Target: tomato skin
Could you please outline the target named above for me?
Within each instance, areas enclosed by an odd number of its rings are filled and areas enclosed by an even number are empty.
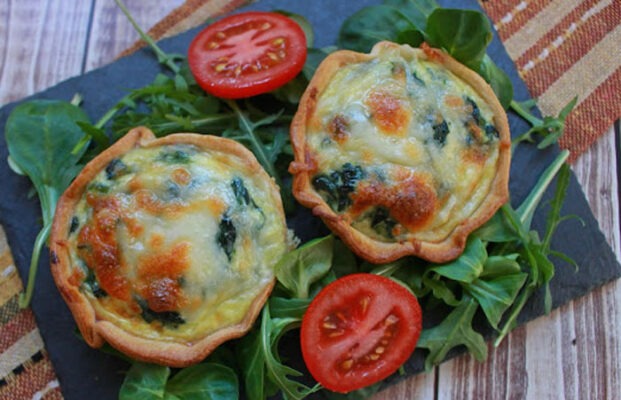
[[[188,60],[190,68],[198,84],[208,93],[218,97],[231,99],[248,97],[271,91],[283,85],[295,77],[303,69],[307,52],[305,35],[301,27],[291,19],[281,14],[270,12],[244,12],[226,17],[208,26],[193,39],[188,50]]]
[[[384,379],[396,371],[410,356],[414,350],[422,329],[422,312],[416,297],[407,289],[389,278],[373,274],[360,273],[345,276],[329,284],[313,299],[303,318],[301,330],[301,347],[304,361],[312,376],[324,387],[335,392],[346,393],[372,384]]]

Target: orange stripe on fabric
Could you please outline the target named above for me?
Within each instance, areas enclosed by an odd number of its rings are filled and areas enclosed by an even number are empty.
[[[614,2],[582,23],[580,21],[591,8],[598,2],[594,0],[590,0],[577,9],[571,12],[563,21],[547,34],[534,46],[529,49],[524,55],[516,60],[516,64],[521,75],[527,82],[533,96],[537,97],[553,82],[581,58],[609,32],[617,26],[621,20],[621,2]],[[536,76],[531,85],[529,76]]]
[[[0,388],[0,399],[28,399],[32,398],[34,394],[46,387],[48,383],[56,378],[49,359],[45,358],[37,362],[29,362],[24,365],[24,371],[15,375],[8,379],[8,384]]]
[[[30,309],[23,309],[16,316],[7,323],[0,327],[0,353],[2,353],[16,342],[22,337],[36,328],[36,325],[33,313]]]
[[[621,117],[621,66],[615,72],[575,109],[569,115],[566,122],[566,131],[559,141],[560,147],[571,150],[570,162],[574,162],[576,158],[590,147],[615,121]]]

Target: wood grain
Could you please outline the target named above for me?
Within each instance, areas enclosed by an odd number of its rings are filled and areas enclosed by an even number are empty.
[[[88,18],[91,8],[89,2],[79,1],[69,8],[64,0],[32,0],[28,1],[10,0],[0,0],[0,105],[15,100],[44,89],[72,76],[78,75],[82,72],[82,65],[88,29]]]
[[[113,61],[126,49],[139,39],[138,34],[117,6],[113,0],[95,0],[93,7],[93,18],[90,33],[91,39],[87,47],[86,71],[105,65]],[[125,5],[142,30],[146,31],[171,11],[183,3],[183,0],[171,0],[154,2],[141,0],[124,0]]]
[[[376,395],[374,399],[616,399],[621,390],[621,285],[618,280],[516,330],[497,348],[489,347],[489,359],[481,364],[466,355],[447,362],[430,373],[413,377]],[[139,37],[111,0],[72,1],[56,0],[0,0],[0,104],[16,100],[64,80],[113,61],[119,53]],[[617,255],[621,255],[619,221],[619,208],[614,133],[610,132],[576,162],[574,170],[586,193],[593,211],[600,223],[602,229]],[[139,24],[146,29],[184,1],[148,2],[137,0],[126,0],[128,7]]]

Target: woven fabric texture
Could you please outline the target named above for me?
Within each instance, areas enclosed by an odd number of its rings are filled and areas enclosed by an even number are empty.
[[[518,72],[530,90],[532,96],[538,99],[538,104],[544,115],[557,115],[568,102],[577,97],[577,105],[566,120],[566,131],[560,142],[562,148],[570,149],[572,161],[585,151],[621,117],[621,0],[489,0],[480,2],[493,22],[511,58],[515,61]]]
[[[9,248],[4,231],[0,227],[0,399],[62,399],[59,383],[47,354],[31,309],[20,309],[18,303],[19,295],[23,288]]]

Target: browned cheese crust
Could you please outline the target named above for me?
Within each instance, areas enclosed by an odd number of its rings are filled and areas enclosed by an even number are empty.
[[[459,256],[463,251],[468,235],[488,220],[508,198],[508,185],[511,150],[511,140],[506,114],[491,88],[480,76],[440,50],[424,45],[420,50],[387,42],[379,42],[368,55],[345,50],[330,54],[320,65],[303,96],[290,129],[294,158],[289,170],[293,175],[293,193],[300,203],[309,208],[358,255],[371,262],[384,264],[410,254],[434,262],[446,262]],[[409,160],[390,161],[392,154],[382,155],[382,162],[364,162],[382,152],[391,153],[376,143],[397,143],[397,149],[416,154],[439,151],[451,147],[443,141],[455,140],[440,129],[427,142],[423,150],[421,129],[414,127],[416,112],[422,112],[415,103],[410,110],[402,105],[408,102],[405,96],[391,94],[390,90],[405,80],[406,71],[411,71],[414,80],[420,80],[414,71],[416,60],[436,65],[439,74],[445,75],[440,69],[446,70],[470,87],[471,96],[447,96],[444,104],[453,103],[473,114],[486,112],[491,115],[487,121],[494,136],[486,137],[482,119],[477,121],[482,125],[469,128],[474,132],[470,138],[482,137],[481,144],[461,151],[459,164],[472,165],[491,176],[487,180],[488,189],[471,213],[459,216],[459,211],[450,211],[459,217],[441,223],[446,232],[435,236],[428,228],[442,213],[446,195],[441,192],[437,170],[427,165],[401,166]],[[348,158],[355,153],[360,158],[346,160],[352,165],[364,165],[359,171],[363,177],[348,197],[339,199],[344,203],[343,209],[328,202],[335,200],[313,181],[322,173],[325,180],[335,168],[332,159],[339,157]],[[387,82],[372,88],[358,88],[358,82],[368,82],[372,70],[382,68],[382,57],[391,57],[393,69]],[[357,221],[374,203],[381,207],[391,224],[383,223],[377,218],[366,223],[365,228]],[[355,130],[362,116],[373,121],[375,133],[362,139]],[[394,181],[392,186],[383,186],[381,173],[373,172],[379,168],[390,172],[387,176]],[[369,226],[384,228],[386,238],[376,235]],[[359,151],[353,147],[356,140],[364,141],[366,148]],[[495,161],[491,167],[484,167],[489,153],[494,155]],[[480,104],[471,106],[463,102],[474,96]],[[422,126],[432,134],[431,123],[423,122]],[[452,129],[458,124],[450,120],[444,127]],[[337,89],[333,87],[335,81],[348,83]],[[341,93],[351,90],[360,90],[349,97]],[[343,96],[330,104],[329,96]],[[357,104],[349,109],[343,103],[348,101]],[[420,77],[430,67],[418,69]],[[410,146],[415,138],[421,146]],[[326,134],[322,141],[313,138]],[[408,197],[408,190],[416,194]],[[473,187],[472,194],[479,193]]]
[[[154,149],[169,145],[189,145],[203,151],[220,154],[226,170],[229,156],[231,165],[242,171],[262,188],[262,194],[273,206],[275,233],[271,240],[275,242],[280,241],[269,255],[273,264],[286,250],[286,227],[279,189],[248,150],[235,141],[214,136],[185,133],[174,134],[157,139],[148,128],[139,127],[132,130],[121,139],[88,163],[59,200],[50,238],[51,268],[55,283],[73,315],[81,333],[88,344],[96,348],[107,342],[115,348],[135,359],[175,367],[184,367],[201,361],[219,345],[228,340],[242,336],[252,325],[269,295],[274,283],[273,272],[270,265],[264,281],[253,283],[258,289],[253,298],[247,300],[247,309],[241,320],[203,334],[199,331],[187,337],[176,337],[174,329],[164,329],[159,323],[137,322],[145,326],[134,331],[129,321],[139,318],[140,312],[125,318],[126,325],[117,323],[124,318],[110,318],[104,302],[84,287],[85,272],[76,266],[76,249],[70,238],[73,220],[80,203],[84,201],[89,185],[115,160],[137,149]],[[147,299],[158,307],[156,311],[169,310],[172,297],[160,288],[155,291],[152,299]],[[194,300],[188,296],[178,301],[186,306]],[[204,311],[198,306],[192,305],[194,314],[201,315]],[[112,294],[107,294],[105,301],[117,301]],[[155,262],[155,266],[165,271],[168,266]],[[132,298],[125,296],[133,307],[138,308]],[[113,279],[107,283],[107,288],[115,288]],[[158,283],[170,284],[171,280],[159,279]],[[173,332],[173,336],[167,336],[166,332]],[[148,257],[139,253],[137,257]],[[204,263],[208,264],[212,261],[208,259]],[[226,255],[219,256],[226,260]],[[219,255],[213,254],[215,260]],[[148,331],[153,326],[153,332]]]

